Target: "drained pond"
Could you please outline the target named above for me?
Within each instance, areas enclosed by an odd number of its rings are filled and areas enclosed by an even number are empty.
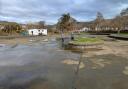
[[[82,55],[82,59],[80,54],[82,53],[74,52],[71,50],[64,50],[61,46],[60,42],[56,40],[50,40],[47,42],[43,42],[39,41],[37,42],[24,45],[19,44],[14,46],[6,45],[2,47],[0,47],[0,89],[128,89],[128,58],[126,54],[119,55],[115,53],[111,50],[107,46],[103,47],[103,50],[87,51]],[[76,77],[76,72],[79,63],[79,69],[79,70]],[[79,61],[80,57],[81,59],[80,65]],[[127,51],[128,53],[128,48]]]

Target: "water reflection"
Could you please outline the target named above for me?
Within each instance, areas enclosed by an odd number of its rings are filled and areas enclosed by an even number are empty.
[[[65,89],[65,84],[68,89],[71,86],[73,71],[71,67],[65,66],[65,65],[61,63],[61,61],[68,58],[77,59],[77,58],[79,55],[72,53],[69,51],[65,51],[62,49],[60,49],[60,46],[57,41],[52,41],[48,42],[40,42],[35,44],[23,45],[18,45],[15,47],[8,46],[1,49],[0,56],[0,86],[1,86],[0,88],[7,89],[38,89],[39,87],[42,89],[44,88],[49,89],[54,89],[52,88],[59,89]],[[70,82],[69,80],[70,78]]]

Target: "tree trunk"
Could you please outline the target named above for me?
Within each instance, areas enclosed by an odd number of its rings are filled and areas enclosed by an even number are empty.
[[[120,34],[121,30],[120,28],[118,31],[118,34]]]

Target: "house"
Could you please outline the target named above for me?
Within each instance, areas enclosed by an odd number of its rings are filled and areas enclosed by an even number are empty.
[[[86,27],[83,28],[79,30],[82,32],[85,32],[90,31],[90,28]]]
[[[80,30],[75,30],[72,32],[76,33],[87,32],[91,30],[91,29],[87,27],[83,27],[83,28],[78,29]]]
[[[29,35],[33,35],[36,36],[41,35],[45,35],[46,37],[47,33],[47,29],[29,29],[28,32]]]
[[[6,27],[4,25],[0,24],[0,30],[2,30]]]

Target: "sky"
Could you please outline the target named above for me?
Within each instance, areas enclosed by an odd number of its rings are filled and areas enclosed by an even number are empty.
[[[103,14],[104,18],[112,18],[117,15],[119,15],[120,11],[128,7],[128,0],[0,0],[0,20],[9,21],[14,21],[22,23],[31,22],[45,21],[48,24],[53,24],[57,22],[60,17],[63,13],[70,13],[72,17],[79,21],[90,21],[96,18],[96,14],[97,12],[101,12]]]

